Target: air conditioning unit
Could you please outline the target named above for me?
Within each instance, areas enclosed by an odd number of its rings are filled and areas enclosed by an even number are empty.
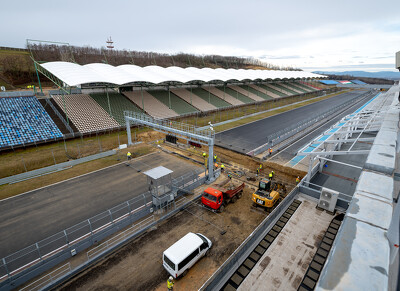
[[[322,187],[320,198],[317,206],[328,211],[333,212],[335,208],[339,194],[339,192],[326,188]]]

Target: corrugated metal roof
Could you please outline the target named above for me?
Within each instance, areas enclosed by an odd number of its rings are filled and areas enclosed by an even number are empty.
[[[173,172],[173,171],[162,166],[161,166],[154,168],[143,173],[146,175],[152,178],[153,179],[158,179],[167,175]]]

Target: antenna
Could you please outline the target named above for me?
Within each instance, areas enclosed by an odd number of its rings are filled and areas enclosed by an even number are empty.
[[[107,42],[106,40],[107,46],[105,46],[109,49],[113,49],[114,47],[113,42],[111,36],[107,39]]]

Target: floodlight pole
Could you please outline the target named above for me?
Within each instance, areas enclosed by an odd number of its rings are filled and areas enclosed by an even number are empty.
[[[34,65],[36,73],[38,79],[38,83],[42,94],[43,94],[43,92],[40,80],[39,75],[36,64],[36,62],[34,62]]]

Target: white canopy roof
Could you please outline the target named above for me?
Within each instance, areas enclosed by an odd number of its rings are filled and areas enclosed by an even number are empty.
[[[116,67],[107,64],[97,63],[83,65],[67,62],[49,62],[40,65],[63,82],[70,86],[75,86],[90,83],[106,83],[118,85],[123,85],[137,83],[166,84],[172,82],[183,83],[188,83],[196,81],[206,82],[217,81],[234,81],[273,80],[296,79],[325,78],[325,76],[302,71],[279,71],[273,70],[231,69],[193,68],[195,67],[182,68],[173,66],[165,68],[157,66],[140,67],[135,65],[121,65]]]

